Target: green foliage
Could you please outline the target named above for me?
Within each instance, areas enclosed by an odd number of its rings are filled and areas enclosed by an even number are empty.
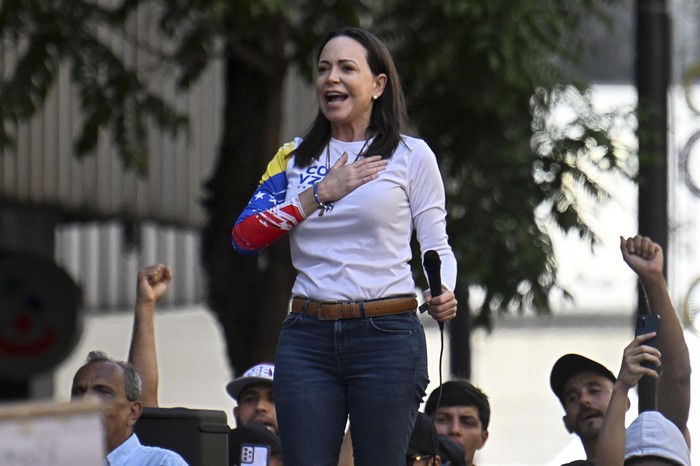
[[[4,1],[0,7],[0,30],[6,56],[14,58],[3,72],[3,78],[0,84],[0,97],[4,104],[0,108],[0,146],[13,146],[14,140],[13,128],[17,122],[30,118],[42,105],[57,80],[60,66],[68,66],[84,117],[83,127],[75,143],[76,156],[90,155],[96,147],[101,128],[108,130],[126,168],[145,175],[148,168],[148,155],[146,145],[149,120],[174,133],[186,124],[187,120],[149,90],[138,70],[117,54],[109,45],[110,34],[119,34],[123,23],[139,4],[135,1],[126,1],[111,9],[102,7],[97,3],[81,1]]]
[[[486,296],[476,323],[490,325],[492,311],[524,311],[549,312],[547,296],[557,282],[550,233],[552,228],[573,229],[592,242],[595,238],[578,211],[579,190],[604,199],[606,192],[598,181],[601,171],[619,171],[624,177],[631,173],[620,158],[625,153],[614,150],[609,131],[621,120],[594,112],[587,95],[578,92],[575,78],[566,74],[585,49],[585,35],[581,28],[583,18],[596,16],[604,20],[603,1],[518,1],[514,2],[429,0],[420,3],[397,1],[386,3],[386,13],[376,20],[376,29],[382,37],[388,37],[403,81],[415,130],[430,143],[439,158],[448,194],[448,232],[460,266],[458,287],[477,286],[484,290]],[[566,101],[576,116],[563,129],[551,124],[553,112]],[[565,82],[575,83],[567,88],[558,85]]]
[[[170,39],[172,47],[162,51],[161,62],[176,66],[179,87],[185,88],[195,81],[213,57],[235,58],[235,64],[255,70],[250,76],[262,76],[268,86],[281,87],[289,66],[297,66],[310,79],[313,67],[309,60],[318,39],[329,30],[344,25],[363,25],[380,35],[392,49],[403,83],[415,130],[435,149],[447,185],[450,240],[460,264],[459,287],[481,287],[486,295],[477,323],[489,325],[492,311],[548,311],[547,296],[557,282],[550,234],[558,228],[576,231],[591,242],[596,240],[580,208],[584,199],[604,199],[607,193],[601,177],[608,172],[629,178],[634,172],[630,150],[615,144],[615,131],[635,125],[628,114],[597,114],[579,83],[565,72],[584,54],[586,38],[581,26],[585,17],[605,21],[604,8],[615,0],[520,0],[508,2],[489,0],[356,1],[348,0],[190,0],[150,1],[124,0],[109,9],[98,7],[98,2],[67,0],[39,1],[4,1],[0,9],[0,28],[6,49],[16,48],[19,52],[15,66],[5,72],[0,88],[0,144],[11,143],[14,123],[28,118],[43,102],[62,63],[70,67],[86,122],[76,144],[77,154],[89,154],[96,145],[101,129],[108,129],[127,168],[147,170],[146,142],[149,119],[174,132],[185,120],[157,96],[150,93],[143,77],[110,49],[99,32],[116,32],[137,8],[151,7],[159,31]],[[563,124],[554,124],[561,105],[575,115]],[[276,131],[249,131],[251,140]],[[252,146],[240,140],[240,147]]]

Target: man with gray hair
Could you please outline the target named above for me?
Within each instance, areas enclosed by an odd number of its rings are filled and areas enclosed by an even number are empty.
[[[141,396],[142,384],[138,370],[132,364],[110,358],[106,353],[99,351],[91,351],[88,356],[85,364],[74,375],[71,391],[71,399],[77,399],[88,396],[96,397],[105,404],[104,413],[107,449],[106,465],[114,466],[187,466],[186,462],[177,453],[161,448],[141,445],[133,429],[142,412]]]

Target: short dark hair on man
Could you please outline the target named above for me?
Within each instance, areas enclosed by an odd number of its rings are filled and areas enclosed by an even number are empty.
[[[91,351],[86,358],[86,364],[98,362],[110,362],[115,364],[122,368],[124,375],[124,384],[126,399],[131,402],[140,400],[142,392],[142,382],[139,371],[133,364],[123,361],[116,360],[103,351]]]
[[[425,406],[425,413],[432,417],[438,407],[438,397],[440,397],[440,407],[468,406],[472,406],[476,407],[483,430],[487,431],[490,420],[490,406],[487,395],[481,390],[466,380],[455,380],[442,383],[442,393],[440,396],[440,387],[436,388],[431,394],[428,399]]]

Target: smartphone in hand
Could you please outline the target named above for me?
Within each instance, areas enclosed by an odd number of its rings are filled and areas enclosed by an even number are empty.
[[[269,445],[257,444],[241,444],[241,460],[240,462],[241,466],[269,466],[270,449]]]
[[[637,316],[635,328],[635,337],[653,332],[657,332],[657,335],[651,339],[644,342],[643,345],[649,346],[654,348],[658,348],[658,335],[660,316],[656,314],[643,314]],[[656,369],[656,367],[650,363],[644,362],[642,366],[654,369]]]

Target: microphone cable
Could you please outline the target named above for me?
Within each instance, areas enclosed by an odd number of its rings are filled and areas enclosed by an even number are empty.
[[[441,321],[438,326],[440,334],[440,347],[438,365],[438,392],[437,401],[435,405],[435,409],[431,416],[430,415],[432,425],[435,426],[435,415],[437,414],[437,410],[441,403],[443,388],[443,370],[442,372],[444,349],[444,326]],[[439,440],[437,434],[433,439],[431,435],[431,443],[433,443],[433,457],[438,456],[439,448]],[[429,308],[428,303],[424,303],[418,308],[421,313],[427,312]],[[438,445],[434,444],[433,440],[437,440]]]
[[[431,416],[431,422],[434,427],[435,424],[435,415],[437,414],[437,410],[440,405],[442,397],[443,387],[443,378],[442,371],[444,348],[444,325],[439,325],[440,339],[440,348],[438,366],[438,384],[439,382],[437,400],[434,411]],[[439,451],[439,439],[436,434],[435,440],[437,438],[438,445],[433,445],[433,449],[434,457],[438,456]]]

